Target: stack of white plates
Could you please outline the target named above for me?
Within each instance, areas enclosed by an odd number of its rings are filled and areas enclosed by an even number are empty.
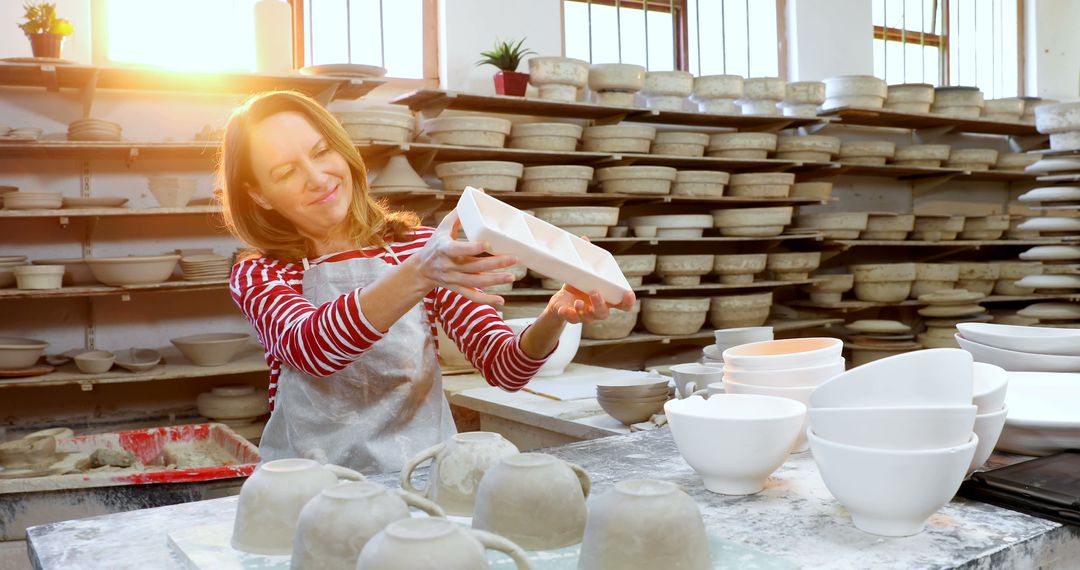
[[[195,193],[197,186],[197,179],[171,176],[152,176],[148,178],[148,188],[162,207],[183,207],[187,205]]]
[[[117,123],[96,119],[80,119],[69,124],[67,135],[68,140],[73,141],[117,141],[121,140],[121,126]]]
[[[27,264],[27,257],[19,255],[6,255],[0,257],[0,289],[11,287],[15,285],[16,281],[13,270],[16,267]]]
[[[43,131],[39,128],[13,128],[7,133],[6,137],[10,139],[25,140],[37,140],[41,135]]]
[[[2,195],[4,209],[15,210],[42,209],[57,209],[62,207],[63,200],[61,192],[38,192],[18,191],[16,192],[9,192]]]
[[[180,264],[185,280],[220,280],[229,278],[231,268],[230,260],[226,257],[214,254],[189,255],[180,259]]]

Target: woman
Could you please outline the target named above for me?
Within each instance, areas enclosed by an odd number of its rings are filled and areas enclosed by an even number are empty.
[[[489,383],[510,391],[524,387],[555,348],[564,324],[607,318],[609,307],[597,291],[586,294],[566,286],[555,294],[533,325],[516,337],[490,305],[503,305],[503,298],[482,292],[484,287],[513,281],[512,274],[497,271],[517,263],[510,255],[482,256],[487,244],[453,240],[458,228],[434,230],[420,226],[414,213],[391,213],[369,196],[366,168],[346,132],[324,108],[305,96],[290,92],[274,92],[254,96],[233,112],[225,132],[221,169],[224,215],[231,232],[260,253],[233,266],[231,295],[253,326],[266,351],[270,374],[271,416],[261,440],[261,458],[310,457],[372,473],[398,470],[416,453],[454,434],[455,428],[442,389],[435,342],[436,320]],[[635,299],[630,292],[617,307],[629,310]]]

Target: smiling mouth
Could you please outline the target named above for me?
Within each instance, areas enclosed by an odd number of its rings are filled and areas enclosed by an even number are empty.
[[[309,203],[309,205],[320,205],[328,202],[332,200],[337,196],[340,186],[340,184],[319,198]]]

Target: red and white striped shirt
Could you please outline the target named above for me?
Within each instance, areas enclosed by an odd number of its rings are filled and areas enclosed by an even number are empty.
[[[310,376],[323,377],[346,368],[385,335],[367,321],[358,302],[358,289],[317,307],[302,296],[303,265],[263,257],[246,260],[234,265],[230,281],[231,295],[253,327],[266,352],[266,361],[270,369],[269,395],[271,410],[275,405],[277,385],[283,362]],[[476,303],[452,291],[439,287],[428,293],[423,301],[431,320],[431,335],[436,336],[436,318],[467,359],[475,365],[489,384],[511,391],[520,390],[547,359],[532,359],[522,351],[518,339],[492,307]],[[309,262],[309,266],[357,258],[378,258],[391,265],[398,263],[384,248],[372,247],[325,255]],[[433,233],[431,227],[416,228],[412,241],[391,243],[389,247],[401,262],[426,243]]]

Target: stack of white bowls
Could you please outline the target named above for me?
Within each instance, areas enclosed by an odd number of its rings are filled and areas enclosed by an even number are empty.
[[[1074,329],[978,323],[961,323],[956,325],[958,332],[955,337],[961,348],[970,353],[975,361],[989,363],[1010,371],[1031,372],[1080,372],[1080,334]]]
[[[997,433],[986,433],[987,449],[978,449],[983,434],[977,434],[976,416],[982,409],[1002,411],[1005,373],[998,367],[974,364],[970,355],[961,350],[947,348],[922,350],[882,359],[853,369],[834,378],[817,388],[810,397],[810,447],[827,489],[848,509],[856,527],[869,533],[887,536],[906,536],[919,533],[930,516],[950,501],[974,463],[982,464],[997,438]]]
[[[724,364],[723,391],[728,394],[752,394],[787,398],[808,404],[811,392],[821,384],[845,371],[845,360],[841,355],[844,343],[838,338],[817,337],[758,342],[732,347],[723,352]],[[801,431],[792,452],[801,452],[807,449],[806,433]],[[708,388],[710,394],[718,391],[714,384]]]
[[[231,271],[231,261],[226,257],[214,254],[201,254],[182,257],[179,261],[185,280],[219,280],[228,279]]]
[[[718,329],[714,331],[715,344],[704,346],[701,364],[723,367],[723,352],[728,349],[740,345],[758,342],[770,341],[774,339],[774,332],[772,326],[754,326],[750,327],[743,327]]]

